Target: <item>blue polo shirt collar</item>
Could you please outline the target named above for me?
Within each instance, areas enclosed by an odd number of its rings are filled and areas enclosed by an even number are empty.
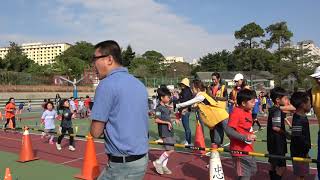
[[[120,72],[124,72],[128,73],[128,69],[124,67],[121,67],[117,68],[111,71],[107,76],[107,77],[112,75],[113,74]]]

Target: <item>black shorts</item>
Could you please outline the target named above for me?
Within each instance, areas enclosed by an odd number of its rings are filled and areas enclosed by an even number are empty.
[[[284,159],[273,158],[269,158],[268,162],[271,164],[272,168],[279,167],[286,167],[286,160]],[[286,154],[282,155],[285,156],[285,155]]]
[[[252,118],[253,120],[257,119],[257,114],[252,114]]]
[[[265,104],[263,104],[262,107],[262,109],[266,109],[267,105]]]

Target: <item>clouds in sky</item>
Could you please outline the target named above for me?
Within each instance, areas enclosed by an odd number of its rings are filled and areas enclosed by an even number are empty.
[[[159,51],[165,55],[182,56],[190,61],[194,58],[199,58],[207,53],[225,49],[232,49],[235,42],[232,34],[210,34],[202,27],[191,23],[187,18],[178,16],[173,12],[164,4],[160,4],[152,0],[89,0],[56,0],[55,2],[49,1],[41,2],[39,8],[44,9],[47,22],[51,24],[47,27],[54,27],[57,31],[50,33],[42,32],[41,35],[21,33],[0,33],[1,40],[17,40],[26,42],[35,41],[45,41],[43,42],[58,41],[73,42],[83,40],[95,43],[109,39],[113,39],[119,42],[121,46],[132,45],[133,49],[139,53],[143,53],[147,50],[155,50]]]

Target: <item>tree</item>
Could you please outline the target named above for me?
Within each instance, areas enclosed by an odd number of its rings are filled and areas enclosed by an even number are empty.
[[[274,44],[277,44],[278,46],[278,52],[282,48],[285,43],[289,42],[291,38],[293,35],[293,33],[288,29],[287,24],[286,22],[280,22],[273,24],[269,25],[266,29],[266,31],[269,35],[271,37],[267,40],[265,42],[267,48],[272,48]]]
[[[264,31],[260,26],[253,22],[243,26],[240,30],[236,31],[235,31],[234,35],[236,39],[238,39],[242,40],[239,44],[238,46],[240,47],[249,48],[257,47],[258,45],[259,44],[255,41],[253,40],[256,38],[263,37],[264,35]]]
[[[10,42],[10,46],[8,52],[2,61],[1,65],[4,70],[11,71],[22,72],[27,70],[34,62],[30,59],[27,56],[23,51],[19,45],[14,42]]]
[[[149,60],[143,57],[136,57],[131,63],[130,67],[129,68],[130,72],[139,77],[156,77],[161,75],[161,72],[160,65],[158,62],[151,60]]]
[[[152,60],[157,62],[161,62],[165,60],[164,56],[159,52],[152,50],[151,51],[147,51],[141,56],[144,58],[148,60]]]
[[[272,64],[274,64],[274,55],[270,52],[268,50],[260,48],[253,49],[245,48],[238,48],[233,51],[234,59],[236,59],[236,61],[234,61],[235,69],[235,70],[242,71],[253,71],[257,70],[266,71],[271,71],[272,69]]]
[[[55,59],[54,69],[56,73],[59,73],[63,75],[67,75],[72,77],[73,78],[78,78],[83,74],[83,70],[87,67],[91,66],[92,65],[92,61],[91,59],[94,52],[94,46],[90,43],[83,41],[79,42],[78,42],[73,46],[72,46],[61,54],[61,55],[57,56]]]
[[[181,78],[185,77],[189,77],[191,74],[191,72],[192,68],[190,64],[185,62],[178,62],[170,64],[165,68],[165,72],[167,76],[167,77],[174,78],[181,77]]]
[[[224,71],[229,70],[228,67],[231,64],[228,62],[232,62],[233,60],[232,55],[229,51],[225,50],[222,50],[224,51],[213,53],[209,53],[203,57],[202,56],[199,60],[200,68],[201,71]]]
[[[128,67],[130,66],[130,64],[135,57],[135,51],[134,53],[130,45],[128,45],[125,51],[124,49],[122,52],[122,62],[123,66]]]
[[[282,51],[283,48],[285,48],[284,44],[288,43],[293,35],[293,33],[288,29],[287,24],[286,22],[277,22],[279,23],[272,24],[267,27],[266,30],[270,37],[264,43],[266,46],[266,48],[272,48],[275,43],[278,47],[276,52],[275,53],[276,57],[275,65],[276,65],[273,69],[273,74],[274,74],[276,78],[275,79],[277,83],[281,86],[282,78],[281,78],[284,74],[282,69],[284,67],[280,64],[283,64],[282,59],[282,54],[286,51]],[[289,65],[286,62],[285,65]]]

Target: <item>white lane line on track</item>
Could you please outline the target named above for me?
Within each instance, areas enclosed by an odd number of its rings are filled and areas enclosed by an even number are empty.
[[[80,160],[81,160],[85,157],[80,157],[82,158],[77,158],[72,160],[66,161],[62,163],[58,163],[62,165],[65,164],[66,164]],[[103,154],[105,154],[105,152],[100,152],[102,153],[97,153],[96,156]]]

